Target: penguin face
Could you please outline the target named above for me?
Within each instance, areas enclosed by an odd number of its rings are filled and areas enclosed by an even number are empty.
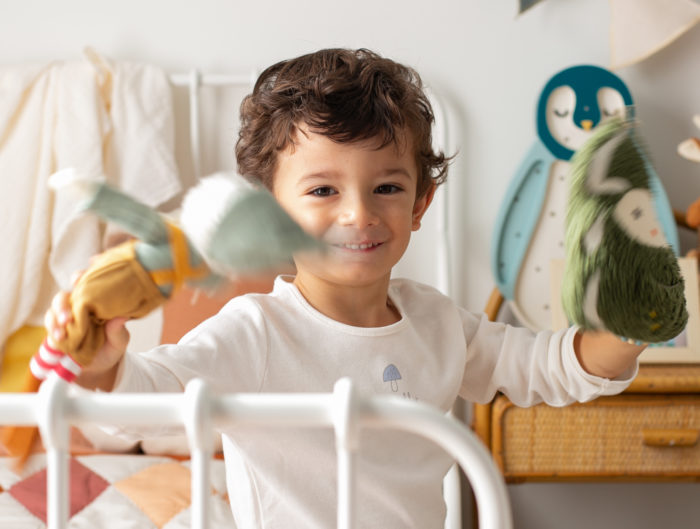
[[[555,157],[568,161],[575,151],[583,145],[599,124],[614,116],[624,115],[626,107],[632,105],[632,99],[625,85],[617,76],[602,68],[586,65],[569,68],[555,75],[547,84],[540,97],[537,122],[540,139]]]
[[[661,226],[654,209],[652,193],[642,188],[636,188],[627,192],[616,205],[613,214],[613,218],[625,233],[631,238],[644,245],[654,247],[663,247],[668,245]]]
[[[551,136],[560,144],[573,151],[578,150],[588,139],[598,125],[615,116],[623,116],[625,111],[625,104],[622,95],[614,89],[607,87],[600,88],[596,94],[597,106],[588,106],[576,107],[576,93],[569,85],[557,87],[550,95],[546,104],[546,121]]]

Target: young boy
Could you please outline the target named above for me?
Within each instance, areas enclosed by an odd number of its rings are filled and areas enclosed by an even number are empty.
[[[278,276],[272,293],[235,297],[215,316],[195,328],[176,345],[162,346],[143,354],[123,355],[129,337],[120,318],[107,326],[107,343],[93,364],[78,379],[84,387],[129,392],[180,391],[192,377],[204,377],[218,392],[328,392],[339,377],[350,376],[362,392],[414,398],[448,411],[458,395],[472,401],[486,402],[499,390],[523,407],[542,401],[559,406],[622,391],[633,378],[641,347],[630,345],[609,334],[578,333],[576,328],[539,334],[497,323],[462,309],[434,289],[408,280],[390,279],[391,270],[405,250],[447,171],[447,159],[431,147],[432,112],[415,71],[366,50],[324,50],[274,65],[265,71],[241,107],[242,125],[236,151],[240,174],[262,183],[303,228],[327,243],[329,252],[295,256],[296,276]],[[326,528],[335,526],[335,479],[334,446],[331,431],[274,431],[237,427],[222,431],[232,509],[239,528]],[[409,433],[363,432],[359,460],[359,527],[442,528],[445,511],[440,484],[452,461],[437,447]],[[59,338],[68,317],[67,294],[60,294],[47,314],[47,327]],[[385,372],[399,374],[388,381]]]

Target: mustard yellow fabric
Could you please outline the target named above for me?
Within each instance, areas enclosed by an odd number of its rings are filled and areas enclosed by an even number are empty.
[[[82,366],[89,365],[96,352],[104,342],[104,325],[110,319],[122,316],[133,318],[143,317],[163,303],[165,299],[148,273],[135,258],[134,247],[137,241],[128,241],[98,255],[76,284],[71,293],[71,303],[73,319],[66,327],[66,338],[54,345],[60,350],[68,354]]]
[[[173,291],[180,289],[186,280],[201,279],[207,276],[210,272],[208,268],[204,262],[193,268],[190,264],[191,257],[186,237],[183,231],[178,227],[173,224],[168,222],[166,226],[168,233],[168,238],[170,254],[172,262],[172,268],[153,270],[149,270],[149,274],[155,283],[160,287],[167,285],[172,285]]]
[[[0,392],[19,392],[24,390],[27,369],[31,358],[39,348],[46,335],[45,328],[37,326],[23,326],[8,337],[3,349],[2,362],[0,369]]]

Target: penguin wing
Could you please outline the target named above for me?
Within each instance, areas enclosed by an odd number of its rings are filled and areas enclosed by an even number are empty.
[[[515,285],[522,262],[530,243],[545,198],[551,164],[556,160],[542,142],[537,139],[517,170],[508,187],[497,216],[491,251],[491,261],[492,269],[497,286],[505,298],[510,300],[514,298]]]
[[[680,248],[679,237],[672,209],[668,198],[659,178],[652,165],[647,162],[647,169],[649,173],[649,184],[651,192],[654,198],[654,207],[666,239],[677,257],[680,253]]]

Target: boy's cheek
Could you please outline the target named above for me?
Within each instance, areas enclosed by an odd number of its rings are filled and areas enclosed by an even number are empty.
[[[326,231],[325,226],[319,225],[319,223],[313,215],[305,214],[305,212],[297,210],[288,211],[289,215],[293,218],[306,233],[318,239],[323,239]]]

